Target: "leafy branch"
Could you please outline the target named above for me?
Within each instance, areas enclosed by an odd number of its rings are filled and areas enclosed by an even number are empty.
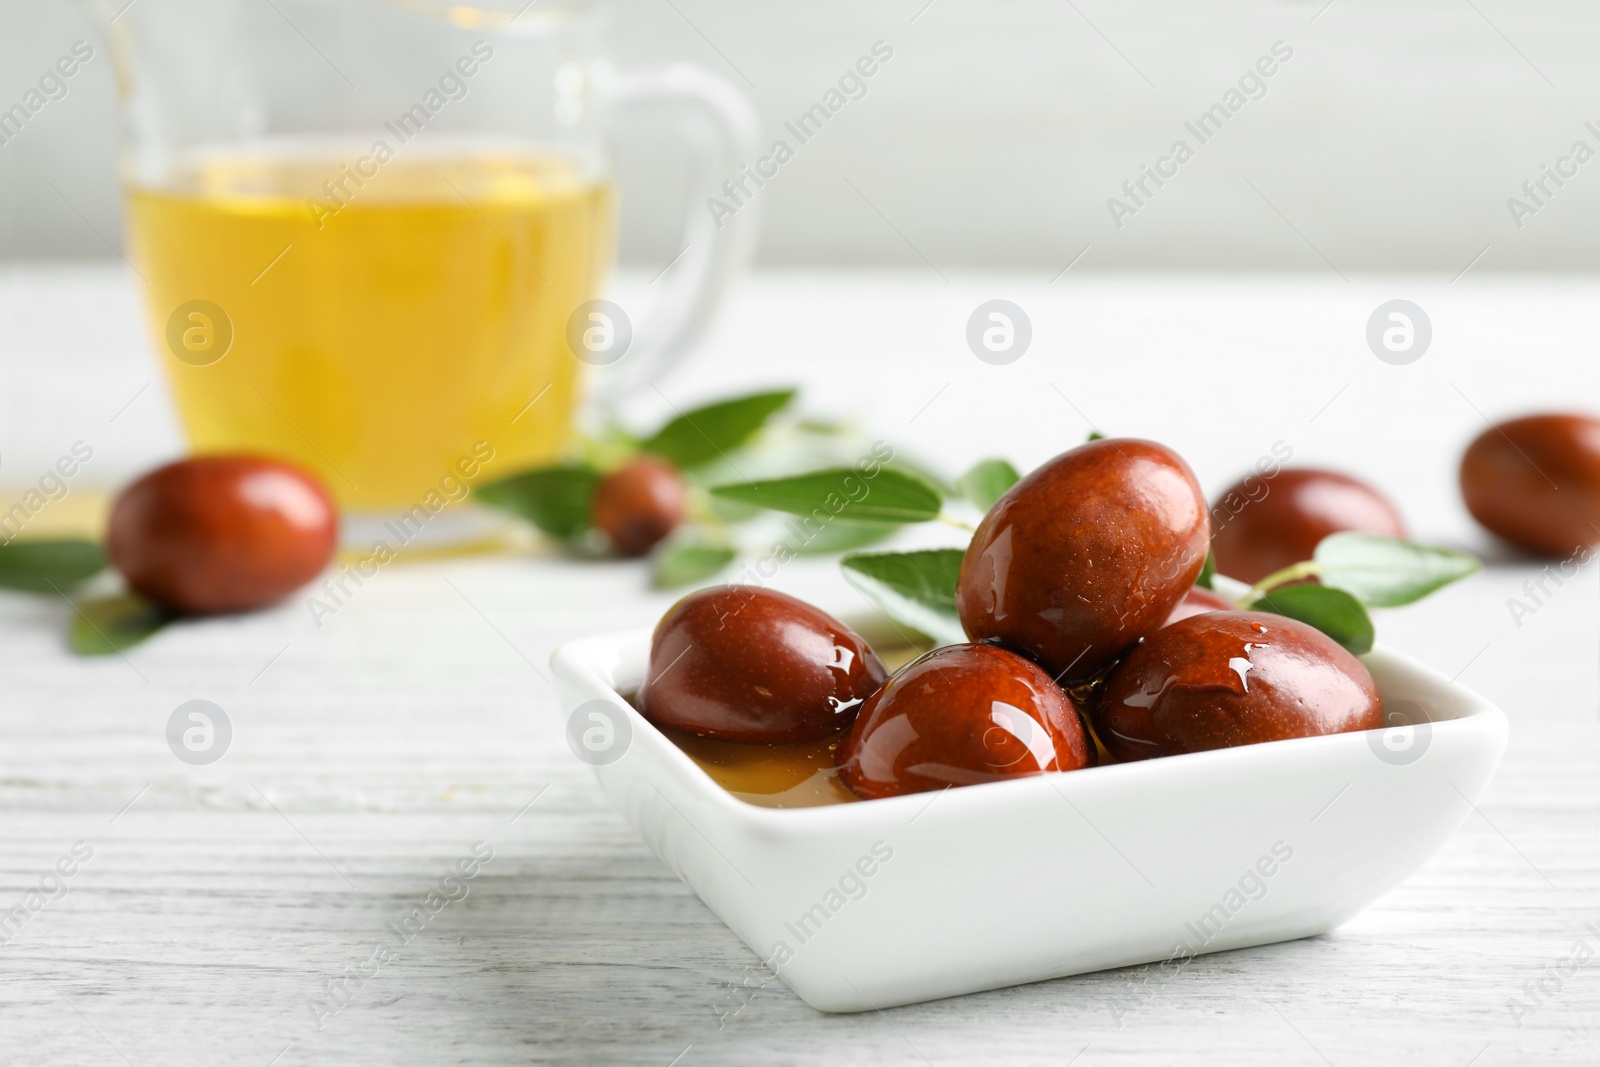
[[[701,475],[705,467],[724,461],[749,445],[796,397],[795,389],[781,389],[725,399],[681,412],[648,435],[639,438],[615,426],[601,439],[579,441],[584,457],[517,473],[474,490],[478,502],[516,516],[548,536],[572,547],[585,541],[594,526],[592,513],[595,496],[608,470],[644,453],[667,460],[681,473],[692,493],[704,497]],[[669,589],[706,580],[723,570],[737,555],[726,529],[729,521],[700,499],[691,497],[694,521],[657,546],[652,557],[655,585]],[[837,429],[813,422],[805,425],[806,433],[827,434]]]
[[[475,500],[517,517],[567,547],[578,549],[594,537],[593,505],[606,473],[645,453],[666,459],[681,472],[689,491],[689,520],[652,551],[652,572],[657,588],[674,588],[706,581],[725,570],[740,554],[738,525],[766,511],[799,516],[805,533],[789,547],[797,554],[845,552],[875,544],[906,524],[937,521],[971,532],[973,527],[960,515],[945,512],[946,499],[964,499],[983,513],[1020,478],[1016,470],[1003,459],[978,462],[951,487],[902,461],[826,467],[801,473],[710,485],[716,472],[738,466],[778,417],[791,407],[797,392],[786,388],[727,399],[682,412],[651,433],[638,436],[613,426],[600,439],[580,442],[579,458],[518,473],[475,489]],[[839,437],[842,427],[812,419],[795,419],[792,428],[813,438]]]
[[[74,600],[72,596],[104,571],[109,564],[104,549],[98,542],[79,538],[54,539],[19,540],[0,546],[0,588],[66,599],[74,611],[68,632],[68,646],[80,655],[102,655],[119,652],[139,643],[176,620],[177,616],[131,593]]]
[[[1479,570],[1482,564],[1468,553],[1388,537],[1359,533],[1335,533],[1317,545],[1313,558],[1282,570],[1256,583],[1236,602],[1239,609],[1277,613],[1317,627],[1355,654],[1365,654],[1373,647],[1375,630],[1368,608],[1406,605]],[[962,548],[908,552],[852,553],[840,559],[845,578],[886,616],[940,644],[966,641],[954,605]],[[877,483],[861,502],[853,517],[898,523],[949,521],[939,488],[916,476],[888,469],[880,472],[882,497]],[[846,472],[834,470],[775,481],[718,487],[711,492],[795,515],[826,514]],[[982,511],[988,511],[1020,478],[1004,460],[984,460],[956,479],[960,493]],[[1210,590],[1216,572],[1214,559],[1209,553],[1196,584]]]
[[[1318,543],[1311,560],[1294,564],[1258,581],[1237,603],[1242,608],[1280,614],[1316,626],[1357,655],[1371,650],[1375,630],[1366,608],[1405,606],[1482,569],[1479,560],[1467,553],[1374,534],[1343,532],[1330,535]]]
[[[946,505],[960,499],[985,514],[1021,479],[1018,470],[1003,458],[984,459],[962,473],[951,487],[902,463],[826,467],[803,473],[706,486],[698,475],[713,462],[729,460],[793,402],[794,390],[780,390],[720,401],[681,414],[644,438],[621,436],[629,449],[663,456],[684,470],[700,499],[699,520],[659,545],[654,556],[655,583],[663,589],[710,580],[739,555],[732,524],[765,510],[799,517],[807,532],[796,552],[848,551],[840,561],[846,579],[889,618],[941,644],[966,640],[954,607],[962,548],[896,552],[852,552],[910,524],[938,522],[972,532],[961,512],[950,514]],[[1371,650],[1375,631],[1368,608],[1407,605],[1481,568],[1470,554],[1371,534],[1339,533],[1322,540],[1312,557],[1259,581],[1237,600],[1238,608],[1276,613],[1313,625],[1359,655]],[[603,473],[596,463],[575,462],[516,475],[478,490],[480,501],[521,516],[549,535],[572,543],[590,529],[589,507]],[[1216,570],[1209,553],[1196,584],[1210,590]]]

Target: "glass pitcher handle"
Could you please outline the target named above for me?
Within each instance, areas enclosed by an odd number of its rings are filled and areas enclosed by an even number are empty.
[[[732,212],[707,206],[713,198],[732,206],[720,183],[740,177],[742,163],[755,157],[759,125],[754,109],[742,92],[722,78],[692,64],[675,64],[634,72],[608,71],[604,82],[611,105],[628,109],[661,108],[677,124],[691,152],[690,201],[678,254],[655,285],[661,289],[636,337],[634,348],[595,384],[600,403],[611,403],[658,380],[678,365],[704,332],[729,282],[745,262],[754,240],[756,203],[749,200]]]

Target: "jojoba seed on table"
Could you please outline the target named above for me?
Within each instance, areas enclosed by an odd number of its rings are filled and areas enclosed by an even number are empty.
[[[1480,434],[1467,448],[1460,465],[1460,486],[1467,509],[1480,524],[1507,541],[1533,552],[1563,557],[1600,542],[1600,419],[1575,414],[1539,414],[1506,421]]]
[[[591,506],[592,523],[605,534],[619,555],[630,557],[644,555],[683,522],[687,493],[682,477],[671,463],[653,456],[640,456],[604,477],[597,487]]]
[[[1383,495],[1361,481],[1334,471],[1302,468],[1246,477],[1221,495],[1212,510],[1212,547],[1218,572],[1250,584],[1292,565],[1311,559],[1318,543],[1331,533],[1353,531],[1405,538],[1407,532],[1398,511]]]
[[[1383,727],[1382,703],[1370,674],[1361,662],[1326,635],[1304,623],[1269,613],[1230,611],[1191,616],[1153,633],[1108,676],[1091,712],[1097,736],[1116,760],[1127,761],[1271,741]]]
[[[1038,665],[1012,652],[989,645],[953,645],[936,650],[905,666],[868,700],[836,756],[842,779],[858,796],[869,799],[989,782],[1050,771],[1070,771],[1093,765],[1096,753],[1080,718],[1065,693]]]
[[[275,603],[316,577],[331,559],[338,541],[338,517],[328,494],[312,476],[284,462],[254,456],[214,455],[179,461],[150,472],[121,491],[109,515],[107,555],[132,589],[180,614],[210,614],[252,610]]]
[[[1053,678],[1068,683],[1090,678],[1146,635],[1158,629],[1197,579],[1207,554],[1209,532],[1206,502],[1191,470],[1178,455],[1160,444],[1143,440],[1110,438],[1090,442],[1048,461],[1008,490],[981,521],[961,564],[956,599],[960,619],[969,638],[1009,648],[1034,658]]]
[[[850,726],[864,702],[888,677],[883,664],[863,639],[823,611],[785,594],[750,586],[722,586],[696,592],[682,599],[665,614],[654,631],[647,672],[638,695],[641,712],[652,721],[702,736],[734,741],[782,743],[820,739]]]

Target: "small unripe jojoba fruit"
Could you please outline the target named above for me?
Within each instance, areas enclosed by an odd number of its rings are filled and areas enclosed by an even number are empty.
[[[637,457],[604,477],[598,485],[591,506],[592,523],[606,535],[619,555],[631,557],[644,555],[674,530],[684,519],[686,504],[686,487],[678,470],[666,460],[646,455]]]

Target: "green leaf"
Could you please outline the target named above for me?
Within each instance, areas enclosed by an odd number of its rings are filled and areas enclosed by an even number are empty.
[[[568,464],[527,471],[479,487],[474,493],[479,502],[514,514],[532,523],[543,532],[559,538],[571,538],[589,527],[591,501],[602,474],[588,464]]]
[[[830,554],[868,546],[883,541],[900,528],[896,524],[860,523],[832,521],[813,533],[808,526],[804,531],[805,537],[787,536],[783,539],[797,554],[810,555]]]
[[[1096,430],[1092,430],[1086,439],[1086,443],[1095,441],[1105,439],[1105,435]]]
[[[958,491],[957,487],[935,469],[916,460],[908,459],[903,456],[897,456],[884,464],[884,468],[908,474],[924,481],[938,489],[942,495],[949,495]]]
[[[720,486],[710,490],[713,495],[792,514],[812,516],[819,512],[853,523],[915,523],[938,518],[943,500],[939,489],[916,474],[883,467],[873,476],[852,467],[837,467],[796,476]]]
[[[720,457],[741,445],[757,432],[773,415],[788,405],[797,393],[795,389],[754,394],[713,403],[681,414],[667,423],[652,437],[640,444],[643,450],[659,455],[686,469]]]
[[[955,597],[958,574],[964,553],[962,549],[936,549],[899,553],[853,554],[842,557],[841,564],[845,578],[871,602],[893,620],[912,628],[944,645],[967,642],[956,611]]]
[[[75,614],[69,632],[69,642],[73,651],[86,656],[105,655],[124,651],[142,642],[178,618],[168,610],[136,596],[125,594],[115,596],[90,599],[75,604]]]
[[[729,499],[709,497],[705,501],[712,516],[720,520],[725,524],[736,524],[746,522],[759,516],[764,509]]]
[[[43,593],[66,592],[87,580],[105,568],[107,559],[99,543],[82,539],[60,539],[56,540],[18,540],[0,548],[0,587]]]
[[[723,570],[737,555],[731,547],[688,541],[679,542],[669,541],[656,550],[652,558],[654,583],[657,589],[673,589],[701,582]]]
[[[1320,542],[1314,552],[1318,575],[1323,584],[1345,590],[1370,606],[1391,607],[1411,603],[1450,583],[1481,570],[1481,563],[1469,553],[1418,544],[1399,539],[1371,534],[1345,532],[1329,535]]]
[[[1020,475],[1010,463],[1000,459],[990,459],[978,462],[958,479],[958,485],[963,495],[983,512],[989,511],[1004,493],[1020,479]]]
[[[1361,655],[1371,650],[1375,635],[1373,624],[1364,606],[1347,591],[1322,585],[1305,584],[1282,587],[1256,600],[1249,606],[1249,610],[1269,612],[1298,620],[1317,628],[1356,655]]]
[[[795,425],[798,430],[804,433],[820,436],[841,436],[849,432],[850,426],[846,422],[838,420],[818,417],[806,417],[798,420]]]
[[[1215,564],[1214,553],[1208,551],[1205,561],[1195,584],[1200,587],[1210,590],[1214,589]]]

